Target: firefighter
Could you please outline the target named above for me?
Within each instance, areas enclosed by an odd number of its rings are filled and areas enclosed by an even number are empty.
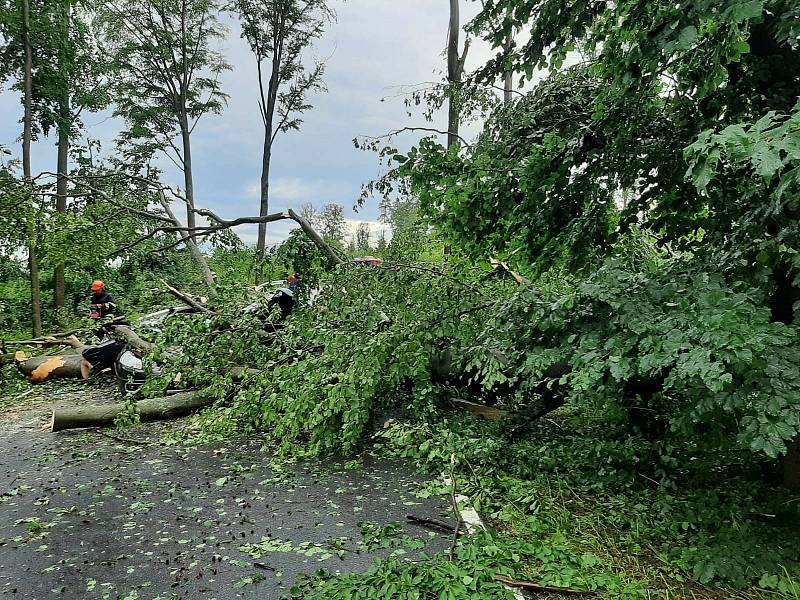
[[[268,303],[267,308],[271,310],[276,303],[280,307],[281,313],[280,321],[283,321],[290,316],[295,305],[295,300],[294,296],[297,290],[298,282],[297,276],[293,274],[288,277],[288,288],[279,288]]]
[[[91,285],[92,295],[90,303],[90,317],[96,320],[100,320],[110,315],[118,315],[119,311],[112,295],[107,292],[104,282],[100,280],[95,280]]]

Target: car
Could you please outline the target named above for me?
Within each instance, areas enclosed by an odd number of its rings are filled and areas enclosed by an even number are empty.
[[[377,267],[382,267],[384,263],[384,260],[373,256],[365,256],[363,257],[357,257],[352,260],[352,263],[356,265],[363,265]]]
[[[118,389],[122,395],[132,392],[141,387],[149,375],[158,375],[160,371],[158,365],[152,365],[149,371],[145,369],[142,358],[128,347],[124,347],[115,358],[113,366]],[[142,317],[136,322],[137,329],[156,329],[166,320],[177,315],[193,314],[198,312],[194,307],[182,306],[163,310]]]

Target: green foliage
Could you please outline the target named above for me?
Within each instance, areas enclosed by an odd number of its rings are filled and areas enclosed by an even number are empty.
[[[60,2],[29,1],[31,43],[33,55],[32,88],[33,126],[35,133],[48,134],[53,128],[73,138],[81,126],[80,116],[83,111],[97,111],[106,107],[110,101],[105,79],[108,74],[109,66],[98,46],[96,35],[91,26],[93,6],[74,0],[64,0]],[[22,42],[22,18],[19,4],[9,0],[0,3],[0,80],[16,79],[13,89],[21,92],[24,66],[24,48]]]
[[[686,442],[650,441],[629,432],[624,421],[604,410],[577,414],[559,414],[552,421],[539,423],[525,440],[505,441],[497,436],[496,425],[477,422],[466,417],[433,423],[395,422],[382,432],[376,451],[391,456],[406,455],[436,474],[449,467],[451,453],[457,453],[455,478],[458,488],[510,539],[541,540],[557,548],[567,540],[569,558],[557,557],[559,564],[581,562],[607,572],[625,572],[654,591],[667,579],[677,589],[688,581],[746,588],[764,579],[789,582],[784,573],[796,572],[800,556],[794,540],[797,533],[797,506],[788,495],[777,493],[759,480],[764,467],[746,455],[705,449],[701,439]],[[536,581],[540,574],[525,574]]]
[[[395,154],[399,175],[408,178],[425,214],[441,227],[450,242],[465,249],[474,259],[513,255],[540,272],[562,263],[574,271],[589,271],[612,250],[614,242],[635,224],[654,231],[676,248],[709,255],[729,269],[762,253],[765,240],[781,240],[772,250],[771,265],[790,264],[796,252],[796,189],[786,188],[792,180],[794,122],[791,113],[797,101],[800,66],[796,44],[796,8],[786,1],[733,2],[723,8],[713,1],[644,5],[636,1],[583,3],[554,0],[494,0],[486,3],[469,29],[491,42],[499,52],[476,76],[475,83],[489,83],[510,68],[530,79],[539,67],[551,69],[546,78],[528,94],[493,111],[476,142],[461,153],[450,152],[430,138],[404,156]],[[793,192],[782,201],[770,200],[750,178],[750,172],[774,177],[782,170],[778,195]],[[731,164],[751,167],[727,171],[705,186],[723,153]],[[508,33],[526,29],[525,45],[506,47]],[[562,68],[566,57],[577,48],[585,59],[580,65]],[[700,178],[700,191],[685,176],[690,165]],[[756,284],[766,290],[769,279]],[[710,130],[725,132],[712,138]]]
[[[488,533],[481,533],[459,539],[455,549],[454,559],[451,563],[446,556],[440,555],[421,562],[405,562],[393,559],[379,561],[367,573],[334,577],[323,571],[304,579],[292,588],[292,598],[311,600],[341,598],[388,599],[437,597],[458,600],[470,600],[478,598],[513,598],[513,594],[493,578],[495,574],[533,578],[547,585],[572,586],[592,590],[604,591],[614,597],[634,599],[642,596],[643,586],[638,582],[626,583],[617,576],[603,571],[598,558],[592,555],[575,556],[564,540],[525,541]]]
[[[785,443],[800,433],[797,400],[800,395],[800,368],[794,348],[798,328],[771,322],[761,291],[742,281],[730,281],[721,275],[695,267],[691,258],[665,255],[653,250],[652,258],[661,264],[655,269],[630,261],[630,246],[622,245],[617,256],[607,259],[593,275],[575,283],[571,290],[550,292],[529,286],[523,288],[499,311],[496,326],[487,330],[485,345],[503,348],[510,364],[516,365],[520,392],[532,391],[553,363],[566,363],[570,369],[557,383],[567,386],[573,402],[617,402],[638,391],[640,384],[655,384],[654,403],[643,407],[669,417],[673,431],[692,436],[709,427],[722,439],[729,434],[753,450],[774,457],[785,451]],[[475,353],[475,367],[489,374],[481,353]],[[650,398],[641,392],[643,403]]]
[[[132,2],[105,2],[98,18],[106,48],[112,58],[116,74],[114,82],[115,113],[125,119],[128,127],[120,138],[131,166],[145,165],[156,150],[164,152],[184,170],[190,168],[191,160],[186,141],[175,142],[182,133],[187,136],[202,116],[220,112],[228,99],[220,87],[219,76],[230,68],[215,45],[223,36],[225,30],[218,18],[219,6],[214,0],[136,0]]]
[[[220,302],[218,317],[177,321],[169,327],[161,343],[182,347],[182,356],[169,366],[169,373],[184,372],[196,383],[213,382],[218,396],[233,395],[233,408],[228,409],[220,426],[245,431],[268,431],[290,449],[299,438],[314,452],[349,452],[358,447],[374,413],[386,405],[413,405],[420,411],[430,410],[435,396],[431,378],[430,360],[444,338],[455,341],[473,335],[485,307],[464,279],[443,277],[430,268],[377,269],[357,266],[334,273],[323,283],[321,293],[310,306],[301,306],[294,312],[287,329],[275,337],[259,338],[259,323],[251,316],[242,316],[243,289],[220,294],[230,302]],[[209,376],[233,366],[257,368],[263,373],[242,385]]]

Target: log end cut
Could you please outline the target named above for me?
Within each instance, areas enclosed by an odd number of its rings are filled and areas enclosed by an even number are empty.
[[[49,378],[52,373],[57,369],[64,367],[65,363],[65,359],[61,356],[54,356],[49,358],[40,364],[32,371],[28,377],[28,380],[32,383],[38,383],[44,381]]]

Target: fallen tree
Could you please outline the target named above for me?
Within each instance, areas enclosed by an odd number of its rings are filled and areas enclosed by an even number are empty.
[[[126,344],[140,353],[146,354],[152,351],[155,345],[144,340],[129,327],[124,325],[116,325],[112,327],[110,332],[112,337]]]
[[[170,396],[143,400],[136,403],[137,412],[142,422],[171,419],[187,415],[209,406],[217,399],[204,394],[200,391],[187,391]],[[54,432],[70,429],[108,426],[113,425],[115,418],[125,410],[124,404],[114,405],[91,405],[58,409],[53,409],[50,430]]]
[[[4,342],[4,345],[11,346],[32,346],[41,347],[64,346],[71,346],[74,348],[79,348],[85,345],[77,339],[73,333],[67,336],[58,336],[54,335],[28,340],[10,341]]]

